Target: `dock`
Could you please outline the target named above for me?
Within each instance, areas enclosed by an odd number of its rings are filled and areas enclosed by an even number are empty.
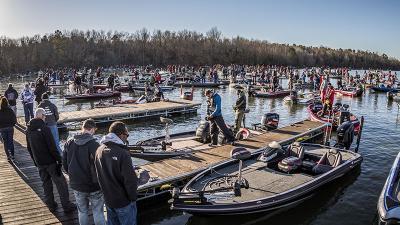
[[[43,190],[37,169],[34,165],[26,148],[26,139],[24,134],[16,128],[14,138],[16,163],[12,164],[7,162],[2,144],[0,144],[0,172],[1,176],[0,185],[0,224],[78,224],[77,212],[70,214],[64,214],[61,206],[56,188],[54,186],[55,198],[60,207],[53,213],[49,211],[43,202]],[[190,155],[180,158],[174,158],[146,164],[140,167],[149,171],[153,181],[139,187],[139,205],[147,203],[162,200],[158,196],[167,196],[168,190],[162,190],[162,185],[175,184],[183,185],[189,179],[203,170],[208,168],[213,165],[230,159],[229,155],[232,148],[242,146],[247,148],[252,151],[261,151],[272,141],[277,141],[282,144],[288,144],[301,138],[306,139],[310,139],[322,134],[326,125],[321,123],[305,120],[275,130],[264,133],[252,133],[249,139],[237,142],[237,146],[226,145],[204,150],[200,150]],[[70,189],[70,199],[74,201],[72,190]]]
[[[161,187],[164,185],[179,185],[182,181],[186,181],[200,172],[214,165],[230,159],[230,153],[233,148],[240,147],[244,147],[253,152],[257,151],[261,151],[267,147],[270,142],[276,141],[282,145],[287,145],[301,138],[307,140],[322,135],[326,124],[321,123],[308,120],[304,120],[278,129],[262,133],[251,133],[248,139],[236,142],[236,146],[226,145],[210,148],[199,146],[199,148],[206,148],[203,150],[199,150],[185,157],[172,158],[146,164],[140,167],[150,172],[150,177],[155,180],[139,187],[138,191],[141,192],[143,200],[144,199],[155,196],[153,195],[164,194]]]
[[[145,119],[153,117],[165,116],[196,113],[201,104],[192,101],[184,100],[171,100],[169,101],[164,101],[139,104],[124,104],[103,108],[97,108],[78,111],[64,112],[60,112],[59,116],[60,116],[58,123],[59,128],[73,126],[87,119],[92,118],[97,123],[107,123],[119,120],[130,120]],[[24,117],[18,117],[17,121],[19,129],[25,130],[25,124]]]

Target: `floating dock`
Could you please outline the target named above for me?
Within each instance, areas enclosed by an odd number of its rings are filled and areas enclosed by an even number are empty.
[[[163,185],[178,185],[182,184],[195,175],[211,166],[226,160],[230,160],[230,153],[233,148],[238,147],[244,147],[252,151],[260,151],[266,148],[270,142],[275,141],[279,142],[282,145],[289,144],[301,138],[307,140],[323,134],[323,131],[327,124],[305,120],[281,128],[263,133],[258,133],[252,132],[249,138],[245,140],[236,142],[236,146],[226,145],[210,148],[207,143],[192,148],[195,152],[184,157],[173,158],[146,164],[139,167],[149,171],[151,177],[154,181],[141,186],[140,186],[138,190],[141,195],[141,199],[153,198],[154,197],[165,193],[165,191],[161,190]],[[191,145],[188,142],[186,146]]]
[[[288,144],[300,138],[305,139],[310,139],[322,134],[326,124],[305,120],[266,133],[252,132],[249,139],[237,142],[237,146],[226,145],[212,148],[201,146],[196,147],[198,151],[185,157],[168,159],[144,165],[140,167],[149,171],[153,181],[139,187],[139,205],[161,200],[158,196],[163,196],[170,191],[161,189],[162,185],[175,184],[182,185],[189,179],[203,170],[208,168],[213,165],[230,159],[230,151],[235,147],[242,146],[247,148],[252,151],[262,151],[271,141],[277,141],[283,144]],[[8,163],[5,156],[3,145],[0,145],[0,173],[1,177],[0,182],[0,223],[9,224],[78,224],[77,212],[70,214],[64,214],[61,206],[56,188],[54,188],[55,194],[55,199],[60,206],[53,214],[49,211],[43,202],[43,190],[38,172],[32,161],[26,148],[26,139],[24,134],[18,130],[15,130],[14,138],[15,144],[15,157],[17,162],[13,164]],[[74,201],[72,189],[70,189],[70,199]]]
[[[119,120],[127,120],[144,119],[154,117],[196,113],[201,103],[196,103],[192,101],[184,100],[178,100],[174,101],[164,101],[139,104],[125,104],[110,106],[112,107],[90,109],[78,111],[66,112],[60,112],[60,117],[58,123],[58,127],[66,127],[73,126],[87,119],[92,118],[97,123],[107,123]],[[25,130],[25,124],[24,117],[20,117],[17,119],[18,125],[17,123],[18,128]]]

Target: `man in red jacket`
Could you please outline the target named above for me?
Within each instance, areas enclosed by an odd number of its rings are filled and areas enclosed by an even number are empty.
[[[328,86],[324,93],[323,98],[322,100],[324,105],[323,110],[323,116],[326,112],[326,110],[327,110],[331,111],[334,100],[335,91],[331,83],[328,83]]]

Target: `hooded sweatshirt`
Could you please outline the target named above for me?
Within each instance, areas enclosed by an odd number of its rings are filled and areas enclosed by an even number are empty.
[[[27,148],[36,166],[44,166],[54,164],[58,162],[61,163],[61,157],[58,152],[55,142],[50,130],[46,125],[44,121],[40,119],[34,118],[28,123],[26,133],[27,144]]]
[[[94,159],[96,151],[99,146],[95,139],[91,134],[85,133],[80,133],[69,139],[64,146],[63,157],[63,166],[65,170],[68,174],[70,179],[70,185],[72,189],[77,191],[82,192],[88,193],[93,192],[100,190],[97,180],[94,164]]]
[[[115,133],[110,133],[104,136],[100,142],[101,146],[97,149],[95,159],[95,166],[100,187],[103,192],[106,205],[111,208],[121,208],[126,206],[137,199],[137,177],[132,164],[131,158],[128,151],[127,146]]]

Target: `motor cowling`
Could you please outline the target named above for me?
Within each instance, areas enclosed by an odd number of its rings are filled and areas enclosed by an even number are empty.
[[[339,114],[339,122],[338,124],[340,125],[344,123],[345,122],[350,121],[351,113],[349,111],[345,110],[341,110]]]
[[[272,130],[277,129],[277,128],[279,124],[279,114],[275,113],[268,113],[264,114],[261,120],[261,126],[265,127],[268,130]]]
[[[337,142],[334,147],[349,149],[354,139],[354,126],[352,122],[351,121],[347,121],[343,123],[337,128]]]
[[[317,101],[317,103],[316,101],[312,107],[312,111],[315,112],[313,113],[321,111],[323,108],[323,106],[321,102],[319,101]]]
[[[277,165],[279,161],[281,161],[286,156],[285,151],[281,148],[274,148],[268,147],[259,155],[258,160],[259,161],[261,161],[267,163],[268,167],[273,167]]]
[[[196,139],[197,139],[202,143],[206,143],[210,142],[211,138],[210,137],[210,131],[209,133],[210,126],[208,121],[200,121],[199,125],[196,130]]]

